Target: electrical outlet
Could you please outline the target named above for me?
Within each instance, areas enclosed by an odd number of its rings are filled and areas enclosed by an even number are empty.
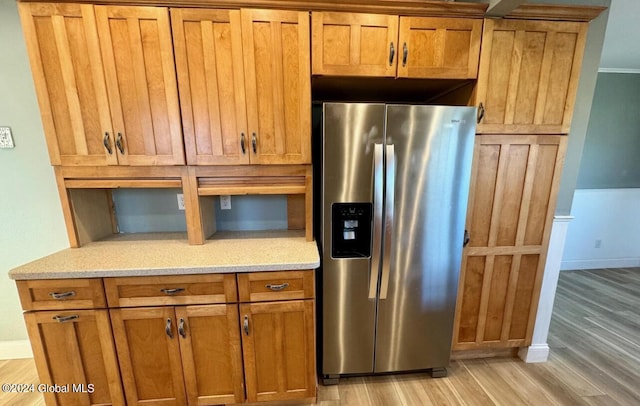
[[[597,248],[595,249],[601,248],[602,240],[598,239],[596,240],[595,241],[594,247]]]
[[[178,209],[181,210],[185,210],[184,197],[184,195],[182,194],[177,194]]]
[[[231,196],[227,195],[221,195],[220,198],[220,202],[221,210],[231,210]]]
[[[10,127],[9,127],[4,126],[0,127],[0,148],[14,148],[15,146],[13,140],[11,131]]]

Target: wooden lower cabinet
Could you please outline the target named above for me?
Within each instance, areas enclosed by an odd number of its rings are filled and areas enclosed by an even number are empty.
[[[131,308],[110,310],[114,335],[118,352],[127,404],[132,405],[211,405],[243,402],[244,394],[238,325],[237,305],[205,305],[197,306]]]
[[[30,311],[24,315],[41,384],[55,389],[43,391],[38,387],[38,391],[43,393],[47,406],[125,405],[115,349],[113,343],[109,319],[108,310]],[[68,393],[56,393],[55,387],[67,387]]]
[[[316,396],[315,360],[314,300],[293,300],[291,301],[240,304],[240,313],[243,325],[242,341],[247,391],[247,398],[249,402],[305,398],[312,398]]]

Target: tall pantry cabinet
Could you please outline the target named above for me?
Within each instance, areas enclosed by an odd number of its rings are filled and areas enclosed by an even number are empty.
[[[530,345],[534,325],[555,207],[584,49],[587,25],[583,22],[535,21],[502,19],[485,21],[475,102],[479,107],[477,133],[467,218],[470,241],[464,249],[458,296],[454,340],[454,350],[521,347]]]

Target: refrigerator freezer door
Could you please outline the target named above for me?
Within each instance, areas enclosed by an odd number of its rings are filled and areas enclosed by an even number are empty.
[[[371,247],[371,257],[332,258],[332,204],[337,203],[373,203],[373,240],[381,233],[383,172],[382,163],[382,147],[384,142],[385,108],[384,104],[354,104],[330,103],[324,105],[323,120],[323,157],[322,214],[323,218],[322,241],[323,247],[322,270],[322,327],[323,333],[322,374],[327,375],[373,372],[378,266],[372,267],[373,259],[380,255],[380,245]],[[345,225],[346,234],[338,234],[350,237],[352,223]],[[371,282],[373,282],[373,297],[369,299]],[[378,162],[374,169],[375,157]]]
[[[387,178],[387,195],[394,193],[393,230],[385,230],[385,237],[391,234],[391,241],[386,240],[385,245],[390,247],[390,252],[385,252],[383,268],[389,266],[387,298],[381,298],[378,306],[375,372],[413,370],[447,366],[449,362],[459,271],[461,259],[475,129],[475,108],[459,107],[389,105],[387,109],[387,123],[386,144],[395,146],[395,173],[387,174],[395,184],[395,190],[391,192]]]

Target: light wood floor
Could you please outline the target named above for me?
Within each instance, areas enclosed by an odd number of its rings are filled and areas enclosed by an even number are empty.
[[[376,377],[359,377],[342,379],[338,386],[319,387],[318,405],[326,406],[471,405],[640,405],[640,283],[640,268],[561,272],[549,338],[551,353],[548,363],[526,364],[518,359],[496,359],[455,361],[448,370],[449,374],[446,378],[432,379],[429,374],[412,374]],[[18,383],[38,383],[33,360],[0,361],[0,381]],[[0,393],[0,405],[43,405],[40,395],[32,396]]]

